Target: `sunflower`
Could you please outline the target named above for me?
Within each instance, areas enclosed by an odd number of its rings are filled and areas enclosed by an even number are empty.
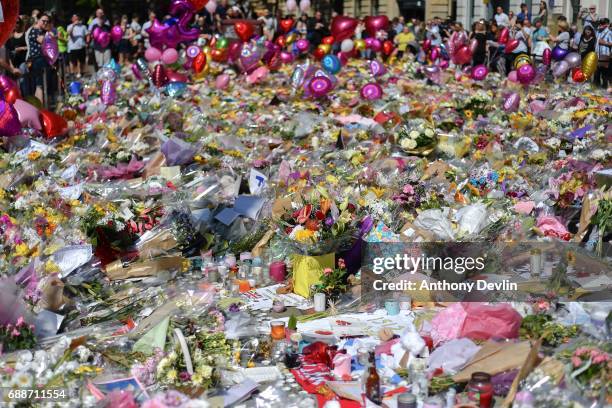
[[[471,120],[473,117],[473,111],[471,110],[466,110],[465,109],[464,114],[466,118],[467,119]]]

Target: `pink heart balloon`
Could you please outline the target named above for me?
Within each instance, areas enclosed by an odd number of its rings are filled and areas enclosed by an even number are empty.
[[[516,83],[520,82],[518,80],[517,71],[515,70],[508,72],[508,80],[512,82]]]
[[[507,54],[509,54],[513,51],[519,46],[520,42],[518,39],[510,39],[506,44],[504,52]]]
[[[251,74],[250,73],[247,77],[247,81],[249,84],[253,84],[258,82],[265,78],[268,75],[269,71],[267,67],[263,66],[256,68]]]
[[[37,108],[21,99],[17,99],[13,105],[17,113],[19,121],[22,126],[31,128],[37,130],[42,130],[42,126],[40,120],[40,116],[39,111]]]
[[[364,19],[366,30],[371,36],[375,36],[378,31],[386,31],[389,25],[389,18],[385,15],[379,15],[377,16],[369,16]]]
[[[111,32],[111,38],[114,44],[118,44],[122,38],[123,36],[123,30],[121,26],[117,25],[116,25],[112,27]]]
[[[331,27],[331,33],[337,43],[345,39],[352,37],[358,24],[358,20],[357,19],[345,16],[337,16],[332,20]]]
[[[110,43],[111,39],[110,35],[108,32],[104,31],[100,31],[96,41],[102,48],[107,48]]]

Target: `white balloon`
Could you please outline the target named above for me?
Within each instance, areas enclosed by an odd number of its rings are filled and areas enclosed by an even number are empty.
[[[217,4],[214,0],[210,0],[206,3],[205,8],[210,14],[212,14],[216,11],[217,5]]]
[[[287,12],[293,12],[297,11],[298,6],[297,5],[296,0],[287,0],[286,4],[286,8]]]
[[[346,39],[341,42],[340,48],[342,52],[349,52],[353,50],[354,46],[354,42],[350,39]]]
[[[310,5],[311,5],[309,0],[301,0],[300,3],[300,10],[305,13],[306,12],[310,9]]]

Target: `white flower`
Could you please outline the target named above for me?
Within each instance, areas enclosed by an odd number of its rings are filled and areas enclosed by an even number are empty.
[[[430,138],[434,136],[434,131],[431,129],[429,128],[425,130],[425,135]]]
[[[415,139],[419,137],[419,132],[415,130],[414,130],[409,133],[409,137],[412,139]]]
[[[33,380],[32,376],[29,373],[25,372],[16,372],[13,376],[12,383],[15,387],[20,388],[27,388],[32,386]]]
[[[601,149],[594,149],[591,154],[591,158],[598,161],[603,160],[605,159],[608,154],[605,150]]]
[[[176,351],[173,351],[168,355],[168,359],[171,361],[173,361],[177,359],[178,357],[178,353],[177,355]]]
[[[416,141],[412,139],[405,138],[401,140],[400,144],[403,149],[413,149],[417,147],[417,143]]]

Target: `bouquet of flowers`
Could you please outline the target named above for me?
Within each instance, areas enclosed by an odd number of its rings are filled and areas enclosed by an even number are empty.
[[[573,352],[569,351],[562,352],[562,357],[569,358],[567,370],[570,374],[565,377],[584,392],[587,397],[592,398],[599,398],[601,394],[612,395],[612,360],[609,352],[596,346],[589,345],[576,348]]]
[[[325,293],[328,298],[334,300],[347,291],[349,286],[347,282],[347,271],[345,262],[341,257],[337,262],[337,268],[325,268],[321,277],[320,283],[313,286],[313,293]]]
[[[438,140],[438,136],[436,130],[428,120],[416,119],[408,122],[400,127],[396,140],[401,149],[410,154],[424,156],[429,155],[436,147]]]
[[[278,225],[284,236],[301,253],[307,255],[318,255],[341,251],[348,248],[353,242],[357,235],[358,230],[357,207],[346,199],[342,201],[337,201],[325,194],[320,194],[313,192],[302,202],[291,202],[291,207],[278,218]]]
[[[223,333],[203,333],[199,332],[186,338],[189,345],[189,351],[193,365],[193,374],[188,373],[180,347],[176,347],[173,351],[169,353],[159,361],[156,371],[156,379],[161,385],[191,387],[203,389],[207,389],[213,386],[218,382],[219,378],[218,368],[230,361],[231,353],[231,346],[227,341]]]
[[[17,319],[14,325],[9,323],[5,325],[0,324],[0,354],[4,352],[11,352],[17,350],[33,348],[37,342],[33,331],[35,326],[26,324],[22,316]]]

